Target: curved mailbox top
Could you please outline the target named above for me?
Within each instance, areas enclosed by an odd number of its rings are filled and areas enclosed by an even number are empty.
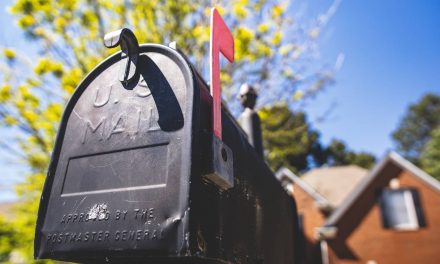
[[[111,256],[111,252],[124,252],[132,257],[141,256],[143,251],[180,255],[186,248],[187,218],[190,177],[192,108],[194,88],[194,80],[190,67],[181,55],[173,49],[159,45],[140,45],[137,66],[137,75],[133,81],[126,85],[119,80],[119,69],[122,62],[120,53],[111,56],[93,70],[79,85],[68,104],[62,119],[40,205],[35,242],[35,257],[85,261],[96,260]]]

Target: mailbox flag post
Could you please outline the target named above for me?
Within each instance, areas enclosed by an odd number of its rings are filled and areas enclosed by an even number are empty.
[[[211,25],[210,48],[210,62],[211,66],[210,70],[211,88],[211,94],[213,98],[213,130],[214,134],[218,139],[222,140],[221,106],[221,95],[220,72],[219,54],[222,53],[230,62],[234,62],[234,41],[231,32],[216,9],[212,7],[211,12]]]
[[[219,56],[221,52],[230,62],[234,62],[234,41],[231,32],[216,9],[212,7],[211,12],[210,58],[211,65],[210,70],[211,85],[212,105],[212,127],[213,131],[212,142],[212,157],[209,173],[205,175],[208,180],[212,182],[221,190],[226,190],[232,188],[234,184],[232,156],[233,154],[230,148],[223,143],[222,138],[221,94],[220,75],[220,67]]]

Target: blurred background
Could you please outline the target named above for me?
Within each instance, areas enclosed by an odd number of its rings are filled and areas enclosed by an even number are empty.
[[[410,188],[421,191],[410,196],[416,207],[424,208],[424,215],[415,215],[417,226],[408,220],[413,213],[404,207],[402,216],[388,220],[392,216],[378,215],[386,230],[400,224],[414,231],[419,228],[438,236],[439,229],[427,229],[439,222],[427,219],[437,211],[422,201],[439,199],[438,181],[440,174],[440,35],[440,2],[432,0],[422,1],[343,1],[339,0],[285,1],[256,0],[218,1],[96,1],[4,0],[0,4],[0,262],[31,263],[35,222],[39,200],[60,118],[65,104],[82,78],[102,60],[118,50],[105,48],[102,43],[104,34],[122,27],[130,27],[141,43],[149,42],[166,44],[175,41],[205,79],[209,81],[209,9],[216,5],[234,34],[237,62],[224,65],[221,77],[225,100],[234,116],[238,116],[242,110],[237,97],[240,85],[246,82],[256,87],[259,95],[257,109],[261,119],[266,161],[275,172],[286,168],[279,178],[297,198],[298,208],[303,208],[304,228],[311,254],[319,247],[319,260],[306,258],[305,262],[326,262],[322,248],[327,248],[329,262],[336,263],[347,260],[360,262],[379,261],[364,256],[362,249],[335,250],[341,246],[323,243],[321,237],[333,230],[326,229],[317,235],[312,231],[327,222],[337,226],[344,221],[337,208],[348,210],[353,203],[342,203],[354,191],[359,197],[366,189],[359,185],[363,178],[387,177],[386,185],[380,187],[398,189],[403,193]],[[402,196],[385,193],[378,203],[377,210],[393,211],[395,207],[385,202],[392,199],[398,204]],[[308,199],[317,200],[306,191],[301,194],[301,186],[322,196],[319,213],[309,211]],[[384,176],[379,169],[370,171],[377,164],[400,167],[399,174]],[[425,237],[431,244],[437,241],[424,234],[411,233],[418,239]],[[361,219],[350,219],[354,226],[348,233],[360,226]],[[341,193],[342,182],[349,182],[341,196],[334,197],[335,193]],[[418,186],[408,174],[426,183]],[[313,226],[306,218],[321,219]],[[424,191],[424,186],[435,192]]]

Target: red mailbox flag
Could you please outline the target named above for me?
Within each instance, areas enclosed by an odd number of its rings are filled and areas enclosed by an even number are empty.
[[[219,53],[221,52],[230,62],[234,62],[234,42],[233,37],[229,29],[216,9],[212,7],[211,12],[211,19],[210,54],[210,60],[211,67],[210,71],[211,87],[211,94],[213,98],[213,130],[214,134],[218,139],[222,140],[221,102],[221,97],[220,74]]]

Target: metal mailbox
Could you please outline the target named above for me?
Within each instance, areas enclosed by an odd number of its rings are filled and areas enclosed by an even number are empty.
[[[185,57],[177,50],[163,45],[149,44],[139,45],[130,31],[122,30],[107,37],[105,45],[110,46],[121,45],[122,51],[109,57],[88,74],[75,91],[65,110],[59,130],[40,203],[35,240],[35,257],[77,262],[176,263],[294,263],[300,254],[294,251],[298,244],[295,231],[297,227],[296,209],[293,199],[286,194],[263,160],[248,142],[244,133],[226,109],[222,109],[223,140],[230,148],[231,153],[213,153],[212,120],[212,99],[209,88]],[[204,177],[212,168],[214,155],[219,155],[232,166],[234,186],[225,191]]]

